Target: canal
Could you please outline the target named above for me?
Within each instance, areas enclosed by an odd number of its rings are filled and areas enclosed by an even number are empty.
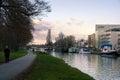
[[[53,52],[50,54],[54,56],[62,59],[67,63],[73,67],[74,67],[82,71],[83,72],[88,74],[94,78],[94,79],[99,80],[120,80],[120,57],[116,58],[112,58],[102,57],[98,55],[90,54],[81,54],[65,53],[64,54],[62,53]]]

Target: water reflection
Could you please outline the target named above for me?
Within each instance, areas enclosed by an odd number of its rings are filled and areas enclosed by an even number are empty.
[[[66,60],[64,61],[73,67],[76,67],[77,68],[83,72],[84,72],[92,76],[97,80],[120,80],[120,58],[112,58],[102,57],[98,55],[88,54],[80,54],[64,53],[65,54],[61,53],[52,52],[51,54],[54,56],[58,57],[64,60]]]

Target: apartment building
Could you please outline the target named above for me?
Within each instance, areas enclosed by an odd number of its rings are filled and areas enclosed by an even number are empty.
[[[91,47],[95,47],[95,33],[94,33],[90,35],[88,35],[88,46]]]
[[[109,25],[105,24],[107,25],[96,25],[95,37],[96,39],[96,47],[99,48],[100,44],[107,43],[109,43],[113,45],[113,48],[120,48],[120,25]]]

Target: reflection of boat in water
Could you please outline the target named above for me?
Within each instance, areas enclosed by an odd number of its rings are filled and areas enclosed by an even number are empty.
[[[113,49],[112,48],[112,44],[102,44],[101,46],[101,50],[102,50],[100,54],[101,56],[106,57],[117,57],[118,55],[118,54],[117,50]]]

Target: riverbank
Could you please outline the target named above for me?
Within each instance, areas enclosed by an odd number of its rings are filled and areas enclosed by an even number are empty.
[[[22,79],[29,80],[39,80],[37,79],[42,80],[94,80],[93,78],[88,75],[84,73],[83,73],[77,69],[75,68],[73,68],[67,64],[62,60],[54,57],[50,55],[44,54],[37,54],[37,58],[36,59],[30,67],[22,73],[15,78],[14,80],[24,80]]]

